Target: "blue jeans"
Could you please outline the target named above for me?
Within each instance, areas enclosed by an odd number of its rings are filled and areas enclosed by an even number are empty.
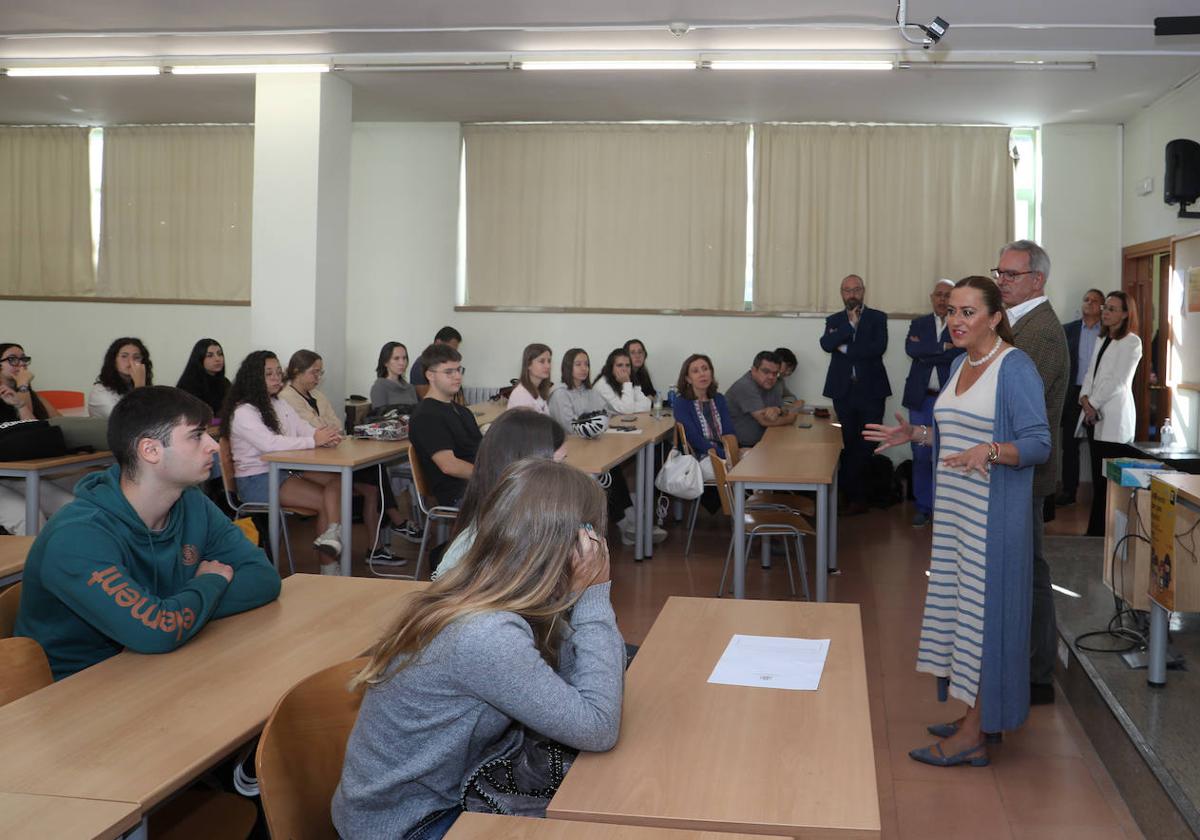
[[[461,807],[457,805],[442,811],[435,812],[427,816],[405,834],[403,840],[441,840],[448,832],[462,811]]]
[[[913,443],[912,448],[913,457],[912,484],[916,507],[922,513],[928,515],[932,514],[933,494],[933,447]],[[937,399],[936,395],[926,395],[921,408],[910,410],[910,424],[915,427],[925,425],[931,428],[929,442],[932,443],[933,406]]]
[[[243,503],[259,503],[264,504],[268,502],[269,482],[269,471],[255,475],[236,477],[236,486],[238,497]],[[279,475],[279,485],[281,488],[287,480],[301,474],[293,471],[281,471]]]

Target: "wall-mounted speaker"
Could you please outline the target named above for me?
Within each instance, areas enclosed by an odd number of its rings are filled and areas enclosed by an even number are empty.
[[[1176,139],[1167,143],[1165,153],[1164,201],[1168,204],[1180,204],[1182,213],[1188,205],[1200,198],[1200,143],[1187,139]]]

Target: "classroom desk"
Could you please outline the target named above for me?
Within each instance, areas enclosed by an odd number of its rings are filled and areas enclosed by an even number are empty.
[[[476,419],[477,424],[482,427],[491,423],[498,417],[507,410],[507,399],[501,399],[499,400],[489,400],[479,403],[472,404],[468,406],[474,415]]]
[[[33,537],[0,535],[0,588],[16,583],[22,579],[26,558],[35,538]]]
[[[831,419],[816,418],[801,414],[798,422],[813,423],[808,429],[795,426],[769,428],[757,446],[743,451],[740,462],[727,474],[732,487],[734,562],[734,597],[745,598],[745,564],[744,515],[746,490],[808,490],[816,492],[816,601],[826,601],[828,570],[837,568],[837,473],[842,444],[841,431]]]
[[[55,796],[6,793],[0,792],[0,838],[93,838],[97,840],[113,840],[139,824],[139,807],[134,803]]]
[[[352,546],[352,475],[355,470],[406,458],[409,444],[407,440],[395,441],[366,440],[351,437],[343,439],[337,447],[266,453],[260,457],[269,465],[269,536],[272,555],[279,569],[279,541],[281,524],[278,477],[281,470],[295,470],[339,473],[341,477],[341,502],[342,550],[340,560],[341,576],[351,576]]]
[[[113,461],[112,453],[108,451],[94,452],[48,458],[22,461],[0,462],[0,477],[24,478],[25,482],[26,521],[26,535],[37,535],[39,528],[40,500],[40,484],[41,478],[63,473],[68,473],[94,466],[107,465]]]
[[[737,834],[718,832],[677,830],[568,821],[514,817],[477,813],[464,813],[457,819],[445,840],[762,840],[763,835]]]
[[[1165,606],[1156,599],[1152,583],[1155,574],[1154,559],[1150,561],[1150,579],[1141,582],[1149,587],[1150,631],[1147,652],[1147,681],[1150,686],[1160,688],[1166,686],[1169,620],[1171,611],[1200,612],[1200,574],[1194,573],[1195,559],[1195,534],[1181,541],[1180,536],[1196,527],[1200,512],[1200,475],[1177,473],[1167,473],[1151,477],[1151,493],[1155,485],[1163,485],[1174,490],[1174,503],[1169,523],[1174,529],[1174,534],[1159,534],[1163,524],[1151,513],[1151,551],[1160,543],[1160,539],[1169,546],[1167,554],[1175,559],[1170,565],[1173,578]]]
[[[142,815],[258,734],[279,698],[302,679],[322,669],[365,653],[395,614],[400,598],[428,584],[406,581],[295,574],[284,581],[280,599],[258,609],[213,622],[188,644],[169,654],[145,656],[127,651],[0,708],[0,739],[6,756],[21,758],[0,762],[0,792],[63,796],[137,803]]]
[[[880,820],[859,605],[670,597],[627,672],[621,731],[617,746],[610,753],[581,753],[547,809],[551,818],[675,828],[777,834],[800,838],[879,838]],[[708,684],[708,677],[734,633],[832,640],[818,691],[808,692]]]

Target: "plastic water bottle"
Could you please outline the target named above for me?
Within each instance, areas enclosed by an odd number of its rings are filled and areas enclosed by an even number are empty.
[[[1162,448],[1167,449],[1173,448],[1175,444],[1175,434],[1171,420],[1169,417],[1163,420],[1160,430],[1160,444]]]
[[[656,394],[652,404],[652,417],[655,419],[661,419],[663,402],[661,394]]]
[[[668,390],[666,399],[667,405],[673,409],[673,404],[675,400],[676,396],[676,388],[672,385]]]

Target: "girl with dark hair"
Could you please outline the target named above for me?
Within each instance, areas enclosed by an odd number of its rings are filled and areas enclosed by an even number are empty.
[[[491,425],[478,450],[472,476],[468,483],[456,521],[454,538],[443,554],[433,577],[440,577],[457,565],[473,544],[485,501],[499,483],[504,472],[512,463],[525,458],[539,458],[560,461],[565,457],[565,434],[561,427],[546,415],[528,411],[506,411]]]
[[[153,366],[149,352],[141,340],[135,337],[121,337],[111,343],[105,354],[100,371],[88,396],[87,405],[89,416],[107,418],[119,400],[133,389],[153,385]]]
[[[413,385],[404,378],[409,362],[409,356],[406,346],[400,342],[388,341],[380,350],[375,372],[377,378],[370,390],[370,400],[373,413],[387,409],[396,409],[402,414],[412,414],[420,400]]]
[[[478,520],[478,537],[459,564],[423,590],[405,597],[396,619],[373,649],[370,661],[351,683],[367,687],[347,746],[341,781],[332,799],[331,816],[339,836],[442,839],[457,818],[462,781],[515,722],[575,749],[604,752],[616,744],[620,726],[625,649],[610,602],[610,578],[603,494],[594,479],[565,464],[534,457],[511,465],[487,499]]]
[[[656,395],[656,391],[645,363],[648,357],[644,344],[640,339],[634,338],[624,342],[623,349],[630,355],[631,365],[631,381],[641,389],[642,393],[653,400]]]
[[[552,390],[549,400],[549,413],[568,434],[572,434],[572,421],[581,415],[599,411],[607,411],[608,405],[605,399],[591,387],[590,362],[588,354],[581,348],[571,348],[564,354],[561,364],[561,383]]]
[[[222,345],[213,338],[201,338],[193,347],[176,387],[197,397],[211,408],[215,418],[219,413],[230,386],[230,382],[225,373],[225,359]]]
[[[937,676],[939,696],[951,695],[969,707],[964,718],[927,727],[940,741],[909,753],[914,760],[935,766],[986,765],[989,761],[984,734],[1019,728],[1029,712],[1031,597],[1033,554],[1032,525],[1033,467],[1048,460],[1051,446],[1041,379],[1031,358],[1015,347],[998,287],[988,278],[972,276],[958,282],[951,291],[946,319],[952,342],[966,351],[953,361],[951,375],[935,402],[933,426],[911,426],[898,411],[899,426],[865,425],[863,438],[879,444],[875,452],[900,444],[932,445],[936,467],[931,568],[917,656],[917,671]]]
[[[251,352],[240,366],[222,408],[221,436],[230,439],[238,495],[242,501],[264,503],[268,500],[269,467],[261,458],[263,453],[337,446],[341,439],[337,430],[324,425],[315,429],[304,422],[288,404],[278,397],[284,386],[284,373],[275,354],[265,350]],[[337,473],[287,471],[279,475],[279,499],[282,506],[316,509],[318,536],[312,546],[322,557],[321,574],[338,574],[343,535],[339,522],[341,478]]]
[[[715,481],[711,461],[708,456],[709,449],[715,449],[721,458],[727,460],[722,435],[735,433],[725,397],[719,392],[711,360],[706,354],[691,354],[682,364],[677,384],[677,396],[673,408],[675,419],[683,426],[688,443],[699,463],[702,474],[707,481]]]
[[[593,383],[594,388],[605,400],[612,412],[626,414],[650,411],[652,405],[651,400],[631,378],[631,358],[629,352],[621,348],[617,348],[609,353],[601,373]]]
[[[1138,333],[1138,314],[1135,300],[1120,290],[1107,294],[1101,314],[1101,330],[1080,390],[1079,402],[1081,411],[1075,437],[1086,436],[1089,444],[1093,493],[1086,536],[1103,536],[1107,482],[1103,470],[1103,460],[1123,455],[1127,444],[1134,440],[1136,429],[1136,407],[1133,389],[1133,380],[1142,357],[1142,340]]]
[[[552,351],[546,344],[532,343],[525,348],[522,355],[522,366],[519,380],[512,390],[507,403],[509,409],[520,408],[530,409],[542,414],[548,414],[547,399],[552,391],[551,368]]]

